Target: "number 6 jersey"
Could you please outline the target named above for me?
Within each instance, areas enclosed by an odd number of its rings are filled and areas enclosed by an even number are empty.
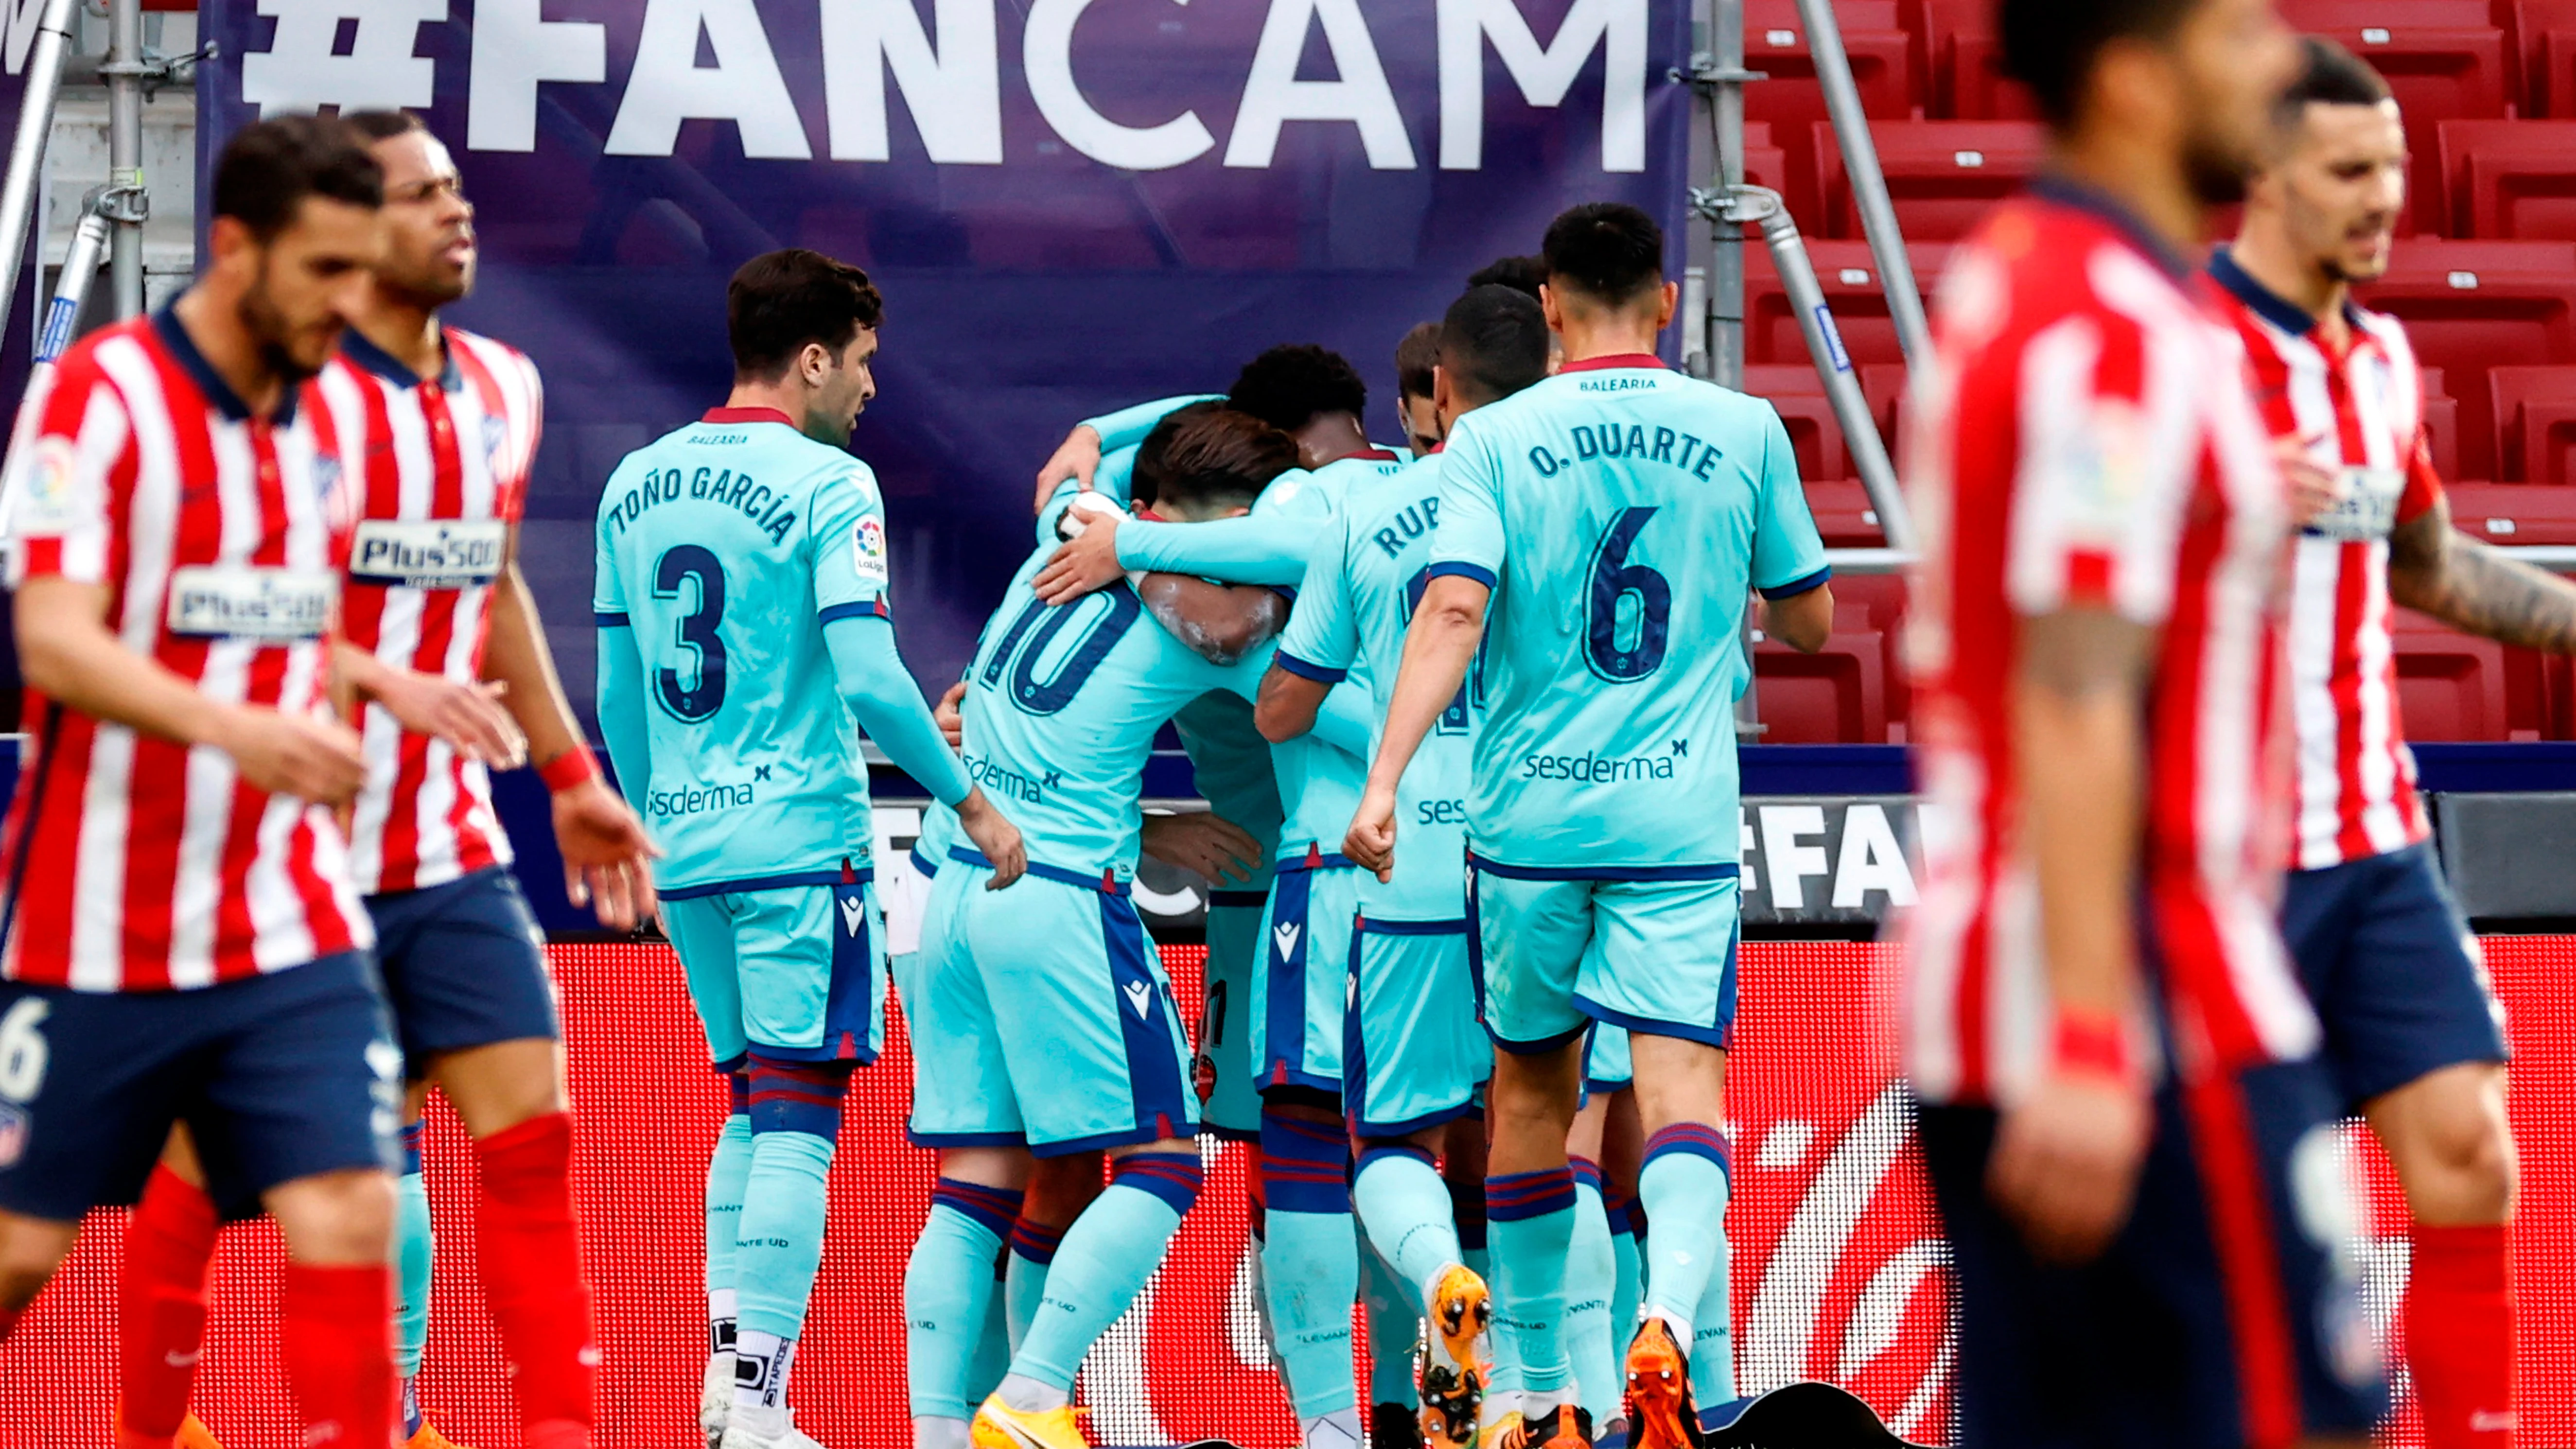
[[[1786,598],[1823,586],[1829,575],[1784,428],[1768,403],[1668,371],[1656,357],[1596,357],[1461,419],[1445,450],[1430,574],[1467,577],[1490,586],[1482,713],[1475,730],[1467,838],[1479,858],[1519,867],[1595,872],[1737,864],[1740,832],[1734,705],[1751,677],[1741,638],[1749,591]]]
[[[630,628],[642,667],[640,720],[650,779],[620,782],[667,853],[655,876],[663,891],[786,884],[868,862],[872,833],[867,775],[851,710],[840,693],[823,626],[837,618],[887,615],[888,549],[881,501],[872,471],[845,451],[807,438],[779,411],[720,408],[625,457],[604,488],[597,519],[594,610],[601,629]],[[602,724],[612,737],[636,722],[611,720],[604,706]]]

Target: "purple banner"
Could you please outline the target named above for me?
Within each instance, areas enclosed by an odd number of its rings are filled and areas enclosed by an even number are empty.
[[[1157,395],[1223,389],[1242,360],[1277,342],[1318,342],[1345,353],[1371,381],[1371,431],[1397,439],[1392,352],[1405,330],[1443,311],[1469,272],[1500,255],[1534,251],[1548,217],[1575,201],[1624,198],[1661,215],[1679,240],[1689,94],[1670,74],[1688,55],[1688,14],[1674,0],[887,0],[209,0],[202,22],[224,59],[200,68],[201,167],[231,130],[266,112],[398,105],[420,110],[454,151],[481,216],[483,282],[456,320],[524,347],[544,368],[549,403],[525,553],[575,692],[589,692],[590,521],[600,483],[621,456],[723,399],[730,372],[723,331],[723,282],[749,256],[780,245],[808,245],[868,267],[888,299],[879,388],[854,442],[888,494],[902,645],[926,686],[953,680],[1000,589],[1028,548],[1033,473],[1068,426],[1087,414]]]

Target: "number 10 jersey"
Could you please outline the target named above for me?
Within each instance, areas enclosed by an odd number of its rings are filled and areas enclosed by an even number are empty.
[[[1649,355],[1594,358],[1461,419],[1446,448],[1430,574],[1464,576],[1490,586],[1482,716],[1475,727],[1468,841],[1479,860],[1587,876],[1735,864],[1741,850],[1733,706],[1751,676],[1742,638],[1748,592],[1784,599],[1825,584],[1829,575],[1784,428],[1768,403],[1673,373]]]

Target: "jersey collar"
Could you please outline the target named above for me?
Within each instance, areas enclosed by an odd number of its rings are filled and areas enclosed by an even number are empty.
[[[1375,461],[1404,461],[1401,455],[1385,448],[1371,447],[1344,456],[1342,460]]]
[[[2214,250],[2208,269],[2212,280],[2268,323],[2292,337],[2308,338],[2318,328],[2318,319],[2296,304],[2277,295],[2235,261],[2228,246],[2222,245]],[[2347,299],[2344,310],[2346,319],[2357,337],[2364,332],[2357,307]]]
[[[1560,374],[1595,370],[1638,369],[1667,370],[1667,364],[1657,355],[1646,353],[1604,355],[1563,363],[1558,370]]]
[[[797,424],[786,414],[778,409],[763,407],[718,407],[708,411],[700,418],[703,424],[721,424],[776,423],[794,428]]]
[[[238,423],[253,420],[254,412],[205,357],[175,315],[175,300],[151,314],[150,324],[162,344],[208,400],[228,421]],[[282,389],[282,400],[268,420],[279,427],[293,424],[301,387],[289,384]]]
[[[2116,230],[2133,247],[2146,255],[2178,282],[2188,283],[2195,270],[2188,258],[2147,225],[2128,205],[2102,190],[2056,172],[2047,172],[2034,179],[2028,189],[2031,195],[2047,203],[2087,213]]]
[[[340,349],[353,363],[403,390],[413,390],[425,380],[354,327],[344,330]],[[443,390],[453,393],[463,389],[464,379],[455,358],[455,347],[442,329],[442,369],[439,381]]]

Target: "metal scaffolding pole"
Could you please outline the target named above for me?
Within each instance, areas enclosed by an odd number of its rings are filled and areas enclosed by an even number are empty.
[[[46,0],[25,70],[25,89],[4,180],[0,180],[0,248],[5,248],[5,265],[0,265],[0,329],[5,329],[27,257],[38,183],[61,81],[63,57],[68,45],[75,0]]]
[[[1825,98],[1855,202],[1878,270],[1901,346],[1909,362],[1929,354],[1928,325],[1907,252],[1830,0],[1797,0],[1808,31],[1809,51]]]
[[[142,110],[146,80],[160,73],[144,59],[142,0],[110,0],[111,32],[107,63],[99,69],[108,89],[110,170],[107,195],[101,206],[110,222],[112,294],[118,319],[140,315],[144,299],[143,226],[149,212],[142,157]]]
[[[1715,189],[1722,196],[1745,183],[1742,84],[1764,77],[1743,67],[1743,0],[1706,0],[1701,52],[1694,59],[1694,76],[1709,118],[1714,167]],[[1744,239],[1741,226],[1694,208],[1710,227],[1710,248],[1703,317],[1706,342],[1706,378],[1723,386],[1737,388],[1741,386],[1745,356],[1744,323]]]

